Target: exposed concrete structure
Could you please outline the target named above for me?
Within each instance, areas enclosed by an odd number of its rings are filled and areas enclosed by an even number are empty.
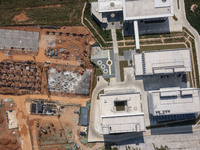
[[[101,118],[102,134],[125,133],[123,132],[140,132],[145,131],[144,118],[144,113],[142,112],[141,105],[141,97],[139,93],[125,93],[117,94],[112,92],[103,94],[100,95],[100,110]]]
[[[7,116],[8,126],[9,129],[13,129],[18,128],[18,121],[16,117],[16,110],[8,110],[10,111],[6,111]]]
[[[0,29],[0,49],[2,49],[2,50],[6,48],[11,49],[17,49],[28,50],[33,52],[37,52],[38,50],[38,44],[39,36],[39,32],[22,31],[20,30],[10,30]]]
[[[150,91],[148,92],[149,110],[150,114],[151,114],[154,116],[166,115],[185,114],[196,113],[200,112],[200,104],[199,93],[199,89],[193,88],[186,88],[182,89],[178,88],[165,88],[167,89],[163,89],[154,91]]]
[[[185,72],[189,72],[192,70],[191,61],[190,49],[186,48],[186,49],[166,50],[153,51],[149,52],[144,52],[141,54],[137,54],[133,55],[133,59],[135,71],[135,76],[144,75],[165,74],[178,73]]]
[[[49,71],[48,86],[51,92],[66,93],[71,93],[88,95],[89,93],[90,88],[90,84],[91,70],[86,70],[83,74],[70,72],[71,71],[61,70],[56,70],[55,68],[51,68]]]

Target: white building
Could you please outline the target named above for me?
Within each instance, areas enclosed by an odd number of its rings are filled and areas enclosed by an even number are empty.
[[[136,77],[137,76],[146,75],[165,74],[180,73],[193,71],[192,70],[190,50],[191,49],[186,48],[186,49],[166,50],[152,51],[148,52],[144,52],[140,54],[137,54],[133,55],[133,60],[135,72]]]
[[[149,112],[151,114],[154,116],[168,115],[187,114],[197,113],[200,112],[200,104],[199,93],[199,89],[193,88],[186,88],[182,89],[178,88],[165,88],[167,89],[162,89],[154,91],[150,91],[148,92]]]
[[[140,132],[145,131],[144,118],[144,114],[141,109],[141,101],[140,103],[141,98],[139,93],[124,93],[116,94],[112,93],[108,94],[109,93],[100,95],[100,110],[101,120],[102,134],[124,133],[127,132]]]
[[[98,2],[92,2],[92,6],[91,11],[93,15],[100,23],[104,23],[105,24],[109,22],[109,21],[114,22],[121,22],[122,20],[125,22],[133,22],[134,20],[134,30],[136,46],[136,49],[140,49],[139,40],[139,32],[138,21],[151,21],[149,22],[161,20],[166,20],[167,17],[172,16],[173,16],[173,0],[98,0]]]

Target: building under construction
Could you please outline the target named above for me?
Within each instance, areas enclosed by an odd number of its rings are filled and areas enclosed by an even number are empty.
[[[36,99],[32,100],[27,100],[30,101],[30,114],[35,115],[60,115],[60,105],[59,105],[55,102],[50,101],[42,99],[37,100]]]
[[[73,93],[78,94],[89,95],[90,87],[90,85],[91,71],[89,70],[78,72],[77,73],[64,70],[61,70],[53,68],[49,70],[48,85],[48,87],[51,92],[62,93]]]
[[[15,62],[10,60],[7,60],[0,62],[0,76],[1,74],[0,81],[0,93],[3,94],[23,94],[40,93],[41,91],[41,87],[42,81],[40,73],[37,67],[36,66],[35,62],[31,61],[21,61]]]

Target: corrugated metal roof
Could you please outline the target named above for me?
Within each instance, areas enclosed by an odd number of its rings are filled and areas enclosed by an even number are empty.
[[[83,126],[87,126],[88,118],[88,108],[86,107],[81,107],[81,125]]]

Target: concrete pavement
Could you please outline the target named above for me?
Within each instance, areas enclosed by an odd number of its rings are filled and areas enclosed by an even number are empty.
[[[120,82],[121,81],[120,72],[119,57],[118,52],[119,52],[117,40],[116,29],[112,29],[111,31],[113,43],[114,58],[115,64],[115,76],[116,82]]]
[[[170,31],[173,32],[182,31],[182,27],[185,27],[194,35],[195,39],[195,43],[197,55],[199,71],[200,73],[200,37],[198,32],[191,26],[186,17],[185,4],[184,0],[179,0],[179,3],[180,9],[178,9],[178,1],[176,0],[173,1],[174,7],[174,13],[175,15],[178,19],[178,21],[175,21],[172,16],[169,18],[170,26]]]

